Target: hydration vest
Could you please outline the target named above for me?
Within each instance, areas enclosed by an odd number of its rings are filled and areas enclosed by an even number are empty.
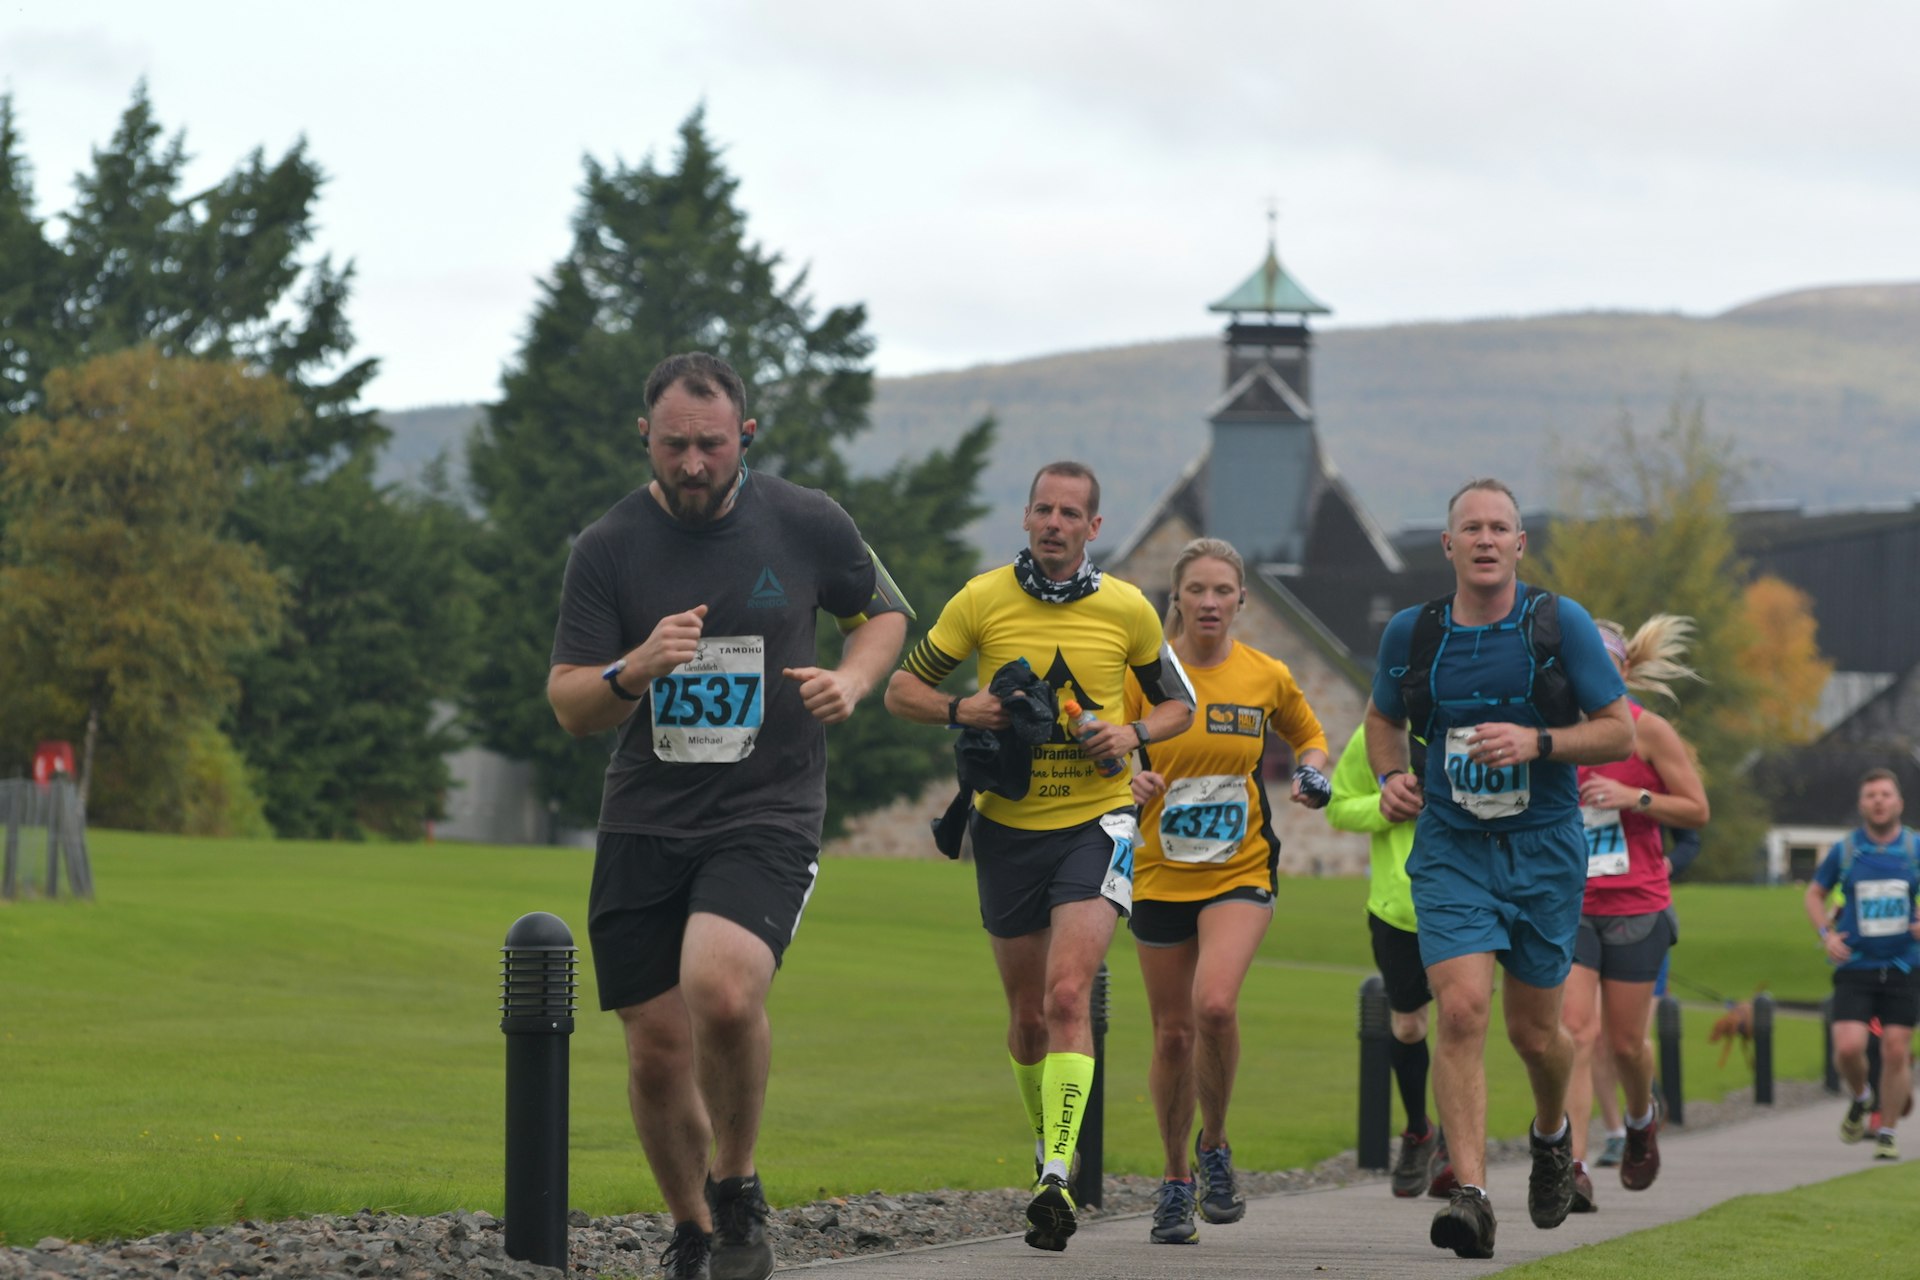
[[[1522,634],[1530,660],[1526,695],[1508,702],[1529,704],[1548,728],[1577,724],[1583,716],[1561,658],[1561,632],[1556,594],[1529,587],[1517,622],[1499,624],[1495,627],[1516,627]],[[1453,593],[1423,605],[1413,625],[1407,666],[1397,672],[1406,713],[1414,773],[1424,774],[1425,744],[1432,736],[1432,722],[1438,703],[1433,681],[1438,658],[1447,636]]]

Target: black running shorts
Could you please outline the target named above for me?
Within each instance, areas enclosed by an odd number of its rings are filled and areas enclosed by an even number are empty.
[[[983,926],[993,937],[1010,938],[1022,937],[1049,928],[1054,906],[1102,897],[1102,885],[1116,858],[1116,844],[1097,818],[1074,826],[1050,831],[1029,831],[996,823],[975,811],[971,817],[971,835]],[[1132,869],[1130,855],[1123,872],[1130,882]],[[1117,913],[1127,914],[1120,903],[1112,902]],[[1134,813],[1131,807],[1116,812]]]
[[[1186,901],[1140,899],[1135,901],[1127,924],[1139,944],[1151,947],[1171,947],[1181,945],[1198,937],[1200,912],[1222,902],[1247,902],[1261,907],[1271,914],[1274,906],[1274,893],[1266,887],[1242,885],[1209,898]]]
[[[589,901],[589,931],[601,1008],[608,1011],[643,1003],[678,986],[682,940],[688,916],[701,911],[739,924],[767,944],[777,967],[796,932],[818,873],[818,848],[802,837],[776,828],[743,828],[704,838],[674,838],[600,831]]]
[[[1374,960],[1383,980],[1390,1010],[1404,1014],[1415,1013],[1425,1008],[1433,999],[1420,953],[1418,933],[1397,928],[1368,911],[1368,917]]]
[[[1877,1017],[1883,1026],[1913,1027],[1920,1023],[1920,982],[1914,974],[1891,967],[1864,970],[1839,969],[1833,976],[1832,1020],[1867,1023]]]
[[[1658,912],[1620,916],[1582,915],[1575,938],[1574,963],[1597,972],[1602,980],[1629,983],[1655,983],[1668,950],[1675,943],[1677,931],[1670,909]]]

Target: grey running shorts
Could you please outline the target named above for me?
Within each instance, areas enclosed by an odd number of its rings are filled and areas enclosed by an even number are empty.
[[[1632,983],[1653,983],[1659,975],[1662,961],[1678,937],[1671,912],[1666,911],[1622,916],[1582,915],[1576,936],[1574,962],[1584,968],[1597,970],[1602,980]]]
[[[682,939],[688,917],[698,911],[715,915],[746,928],[769,946],[777,967],[796,932],[818,873],[818,848],[792,831],[761,827],[730,830],[710,837],[680,838],[600,831],[589,900],[589,931],[601,1008],[608,1011],[643,1003],[678,986]]]

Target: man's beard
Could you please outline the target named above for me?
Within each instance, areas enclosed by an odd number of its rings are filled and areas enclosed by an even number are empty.
[[[706,487],[691,489],[673,483],[663,476],[657,476],[668,509],[675,519],[684,524],[695,525],[709,523],[719,518],[734,491],[739,475],[737,471],[723,483],[715,483],[716,477],[710,477]]]

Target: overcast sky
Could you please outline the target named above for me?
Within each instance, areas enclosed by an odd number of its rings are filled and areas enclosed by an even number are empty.
[[[566,247],[583,157],[671,162],[676,125],[701,102],[736,175],[754,236],[810,268],[819,303],[866,302],[881,373],[908,373],[1213,330],[1204,308],[1250,273],[1264,253],[1268,201],[1278,201],[1281,258],[1342,326],[1598,309],[1712,312],[1767,294],[1810,285],[1920,279],[1920,5],[1776,0],[1248,3],[1039,0],[933,5],[881,0],[377,3],[0,2],[0,83],[13,94],[44,215],[69,205],[72,176],[110,135],[137,79],[145,76],[162,123],[186,131],[194,182],[214,182],[257,145],[276,157],[303,134],[327,173],[319,247],[358,264],[352,311],[362,353],[383,360],[370,399],[383,408],[494,398],[543,278]]]

